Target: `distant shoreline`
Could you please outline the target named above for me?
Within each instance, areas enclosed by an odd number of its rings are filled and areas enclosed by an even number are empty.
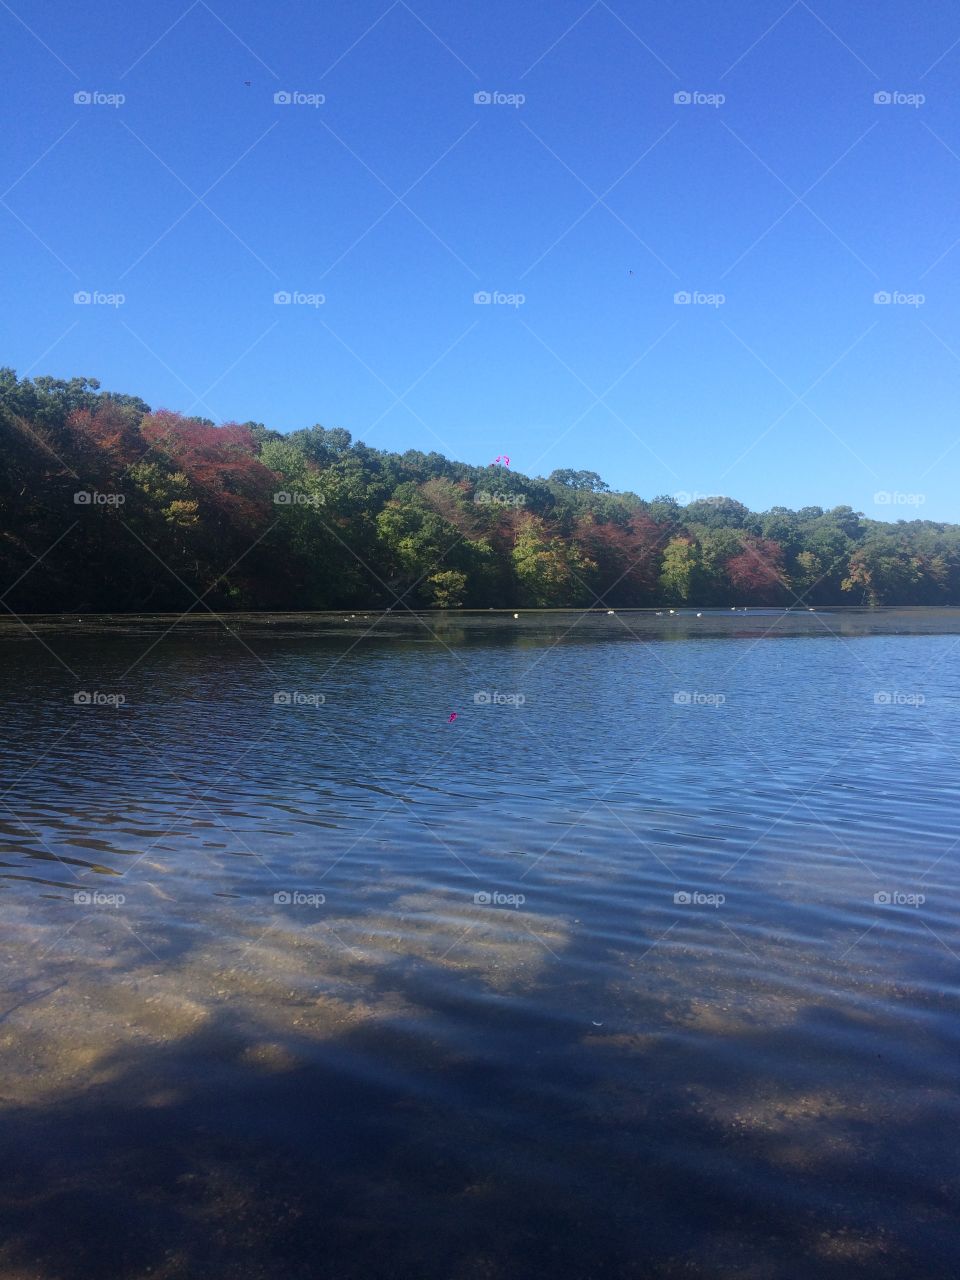
[[[442,644],[472,637],[509,642],[511,638],[579,639],[623,641],[700,638],[824,637],[839,638],[875,635],[929,635],[960,634],[960,609],[956,606],[826,606],[813,609],[763,607],[652,609],[486,609],[347,611],[269,611],[165,613],[46,613],[0,618],[0,639],[37,643],[41,635],[58,635],[80,638],[170,634],[172,638],[226,638],[241,634],[271,638],[362,639],[409,639]]]

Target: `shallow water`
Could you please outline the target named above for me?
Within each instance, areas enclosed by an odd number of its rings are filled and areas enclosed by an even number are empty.
[[[164,619],[29,619],[0,633],[4,779],[0,801],[2,1240],[3,1277],[454,1277],[955,1277],[960,1259],[956,1230],[960,788],[957,778],[960,617],[950,610],[829,611],[819,614],[727,611],[616,614],[356,615]]]

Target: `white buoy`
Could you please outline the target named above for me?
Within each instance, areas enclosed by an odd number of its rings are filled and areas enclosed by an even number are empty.
[[[614,610],[611,609],[607,611],[608,615],[614,615]]]
[[[702,617],[702,613],[698,612],[696,615],[697,619],[698,618]]]
[[[669,611],[670,615],[673,615],[675,612],[676,611],[672,609]]]
[[[518,613],[514,613],[513,616],[514,619],[519,619],[519,615]]]

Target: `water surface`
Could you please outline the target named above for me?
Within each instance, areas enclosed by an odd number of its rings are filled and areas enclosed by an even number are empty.
[[[0,817],[2,1189],[2,1275],[47,1280],[111,1277],[586,1277],[955,1277],[960,1259],[956,1230],[960,788],[957,771],[960,621],[953,610],[724,612],[367,615],[9,620],[0,635],[4,765]]]

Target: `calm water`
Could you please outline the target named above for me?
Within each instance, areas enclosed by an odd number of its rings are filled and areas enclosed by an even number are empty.
[[[4,780],[0,816],[2,1182],[0,1275],[21,1280],[175,1277],[496,1280],[518,1277],[950,1278],[960,1270],[957,1070],[960,1002],[960,620],[952,613],[725,614],[686,616],[556,614],[232,619],[230,635],[214,620],[39,620],[0,634]]]

